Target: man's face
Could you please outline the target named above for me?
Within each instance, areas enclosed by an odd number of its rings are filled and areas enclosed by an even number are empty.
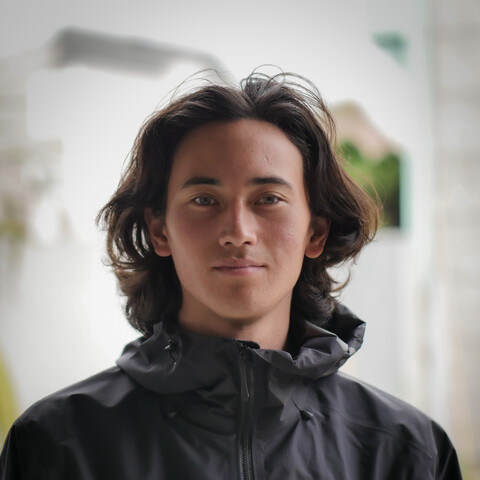
[[[183,298],[179,318],[185,315],[194,316],[206,324],[250,324],[267,315],[289,313],[293,288],[299,276],[305,255],[312,257],[320,255],[329,230],[325,219],[311,219],[303,175],[303,163],[301,153],[282,131],[272,124],[250,119],[240,121],[208,124],[193,131],[182,141],[174,157],[168,188],[166,215],[157,219],[146,214],[153,244],[158,255],[167,256],[171,254],[181,286]]]

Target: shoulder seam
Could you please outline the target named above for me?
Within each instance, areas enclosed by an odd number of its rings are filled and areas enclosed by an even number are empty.
[[[342,411],[330,405],[322,403],[319,403],[320,407],[330,410],[334,411],[347,421],[354,423],[358,425],[372,429],[397,439],[413,447],[421,452],[430,459],[433,459],[434,455],[433,452],[429,451],[422,447],[420,443],[418,444],[408,440],[402,436],[396,434],[389,430],[370,423],[360,421],[354,418],[347,415]]]

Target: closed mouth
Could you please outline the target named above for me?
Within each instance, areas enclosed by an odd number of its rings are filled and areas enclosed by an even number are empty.
[[[255,273],[266,267],[258,262],[242,260],[227,260],[214,265],[213,270],[221,273],[240,274],[244,274]]]

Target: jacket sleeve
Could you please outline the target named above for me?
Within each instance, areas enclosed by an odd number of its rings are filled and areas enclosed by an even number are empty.
[[[0,480],[47,480],[48,476],[46,471],[40,460],[44,452],[44,446],[42,441],[38,438],[18,419],[10,430],[5,441],[0,457]]]
[[[462,480],[462,476],[457,455],[455,449],[446,433],[438,426],[437,441],[437,462],[436,467],[435,480]]]
[[[20,480],[26,478],[22,475],[21,468],[20,450],[18,444],[18,436],[17,429],[14,425],[7,435],[0,458],[0,480]]]

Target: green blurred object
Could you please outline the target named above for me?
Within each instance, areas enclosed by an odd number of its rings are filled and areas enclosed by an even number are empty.
[[[16,418],[18,414],[12,386],[5,365],[1,356],[0,357],[0,445],[2,445],[4,441],[8,431]]]
[[[397,61],[399,65],[405,66],[407,64],[408,56],[408,45],[407,40],[403,34],[399,32],[380,32],[373,35],[373,39],[376,44],[390,55]]]
[[[19,219],[11,217],[13,218],[0,219],[0,237],[5,237],[10,239],[14,241],[22,241],[25,237],[25,226]]]
[[[379,160],[373,160],[362,155],[358,148],[350,142],[345,141],[340,144],[339,152],[346,161],[346,170],[355,181],[362,186],[367,193],[374,199],[379,198],[383,206],[383,222],[382,226],[393,227],[400,227],[400,160],[399,156],[393,153],[387,154]]]

